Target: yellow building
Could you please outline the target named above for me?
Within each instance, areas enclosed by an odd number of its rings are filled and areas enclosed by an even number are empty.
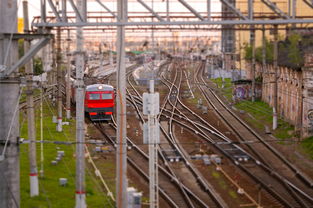
[[[24,22],[23,18],[18,18],[18,26],[17,30],[18,28],[18,33],[23,33],[24,29],[24,27],[23,20]]]

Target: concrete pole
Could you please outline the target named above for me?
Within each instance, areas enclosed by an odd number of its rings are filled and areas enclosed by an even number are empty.
[[[33,197],[39,195],[38,174],[37,164],[36,159],[36,145],[35,140],[36,142],[35,121],[34,103],[33,92],[33,80],[32,82],[33,76],[33,70],[32,61],[31,61],[26,64],[25,63],[25,68],[27,84],[27,92],[26,90],[27,98],[27,109],[28,131],[28,138],[30,142],[29,145],[29,150],[30,172],[30,196]],[[24,0],[23,3],[24,26],[24,31],[25,33],[29,33],[29,29],[28,8],[28,1]],[[30,41],[26,40],[24,42],[24,51],[27,52],[30,48]]]
[[[44,154],[43,137],[43,86],[41,86],[40,93],[40,142],[41,140],[40,147],[40,177],[43,178],[44,176]]]
[[[266,71],[266,40],[265,31],[265,27],[263,24],[262,31],[262,73],[265,73]]]
[[[273,130],[275,130],[277,128],[278,124],[278,118],[277,114],[278,108],[278,103],[277,99],[278,95],[278,85],[277,81],[278,81],[277,77],[278,67],[278,60],[277,62],[278,54],[278,29],[277,31],[278,26],[276,25],[274,25],[274,51],[273,56],[274,74],[274,84],[273,101]]]
[[[58,132],[62,132],[62,110],[63,106],[62,99],[62,70],[61,66],[62,66],[61,44],[61,30],[59,26],[57,29],[57,43],[56,45],[57,55],[56,59],[57,63],[57,107],[58,111],[57,124],[57,130]]]
[[[292,18],[295,19],[296,17],[297,6],[296,8],[297,3],[296,0],[292,0]]]
[[[127,176],[127,149],[126,128],[127,124],[126,123],[126,79],[125,56],[125,26],[118,26],[117,29],[117,99],[116,103],[117,107],[117,139],[116,143],[117,143],[116,159],[117,163],[116,172],[117,179],[116,180],[116,208],[127,208],[127,189],[128,185]],[[117,0],[118,20],[120,22],[127,22],[127,0]]]
[[[251,87],[252,95],[252,102],[255,102],[255,33],[254,26],[252,25],[249,27],[251,28],[250,33],[250,44],[252,48],[252,58],[251,67],[252,85],[252,89]],[[249,0],[248,3],[249,12],[248,16],[250,20],[253,20],[254,16],[253,18],[254,9],[253,7],[254,5],[254,0]]]
[[[19,91],[20,89],[18,76],[14,73],[9,76],[10,77],[0,79],[0,136],[1,140],[6,140],[12,144],[5,146],[0,144],[0,208],[15,208],[20,207],[20,180],[19,157],[19,147],[16,143],[19,136],[19,112],[18,108],[19,98]],[[17,0],[0,0],[0,33],[17,33]],[[13,65],[18,59],[18,48],[17,41],[11,42],[11,47],[8,47],[10,41],[7,39],[0,39],[0,65],[6,66],[7,68]],[[4,54],[8,54],[5,57]]]
[[[52,97],[53,105],[55,105],[55,100],[57,96],[57,92],[55,84],[56,82],[56,49],[55,51],[56,47],[56,45],[55,36],[52,40],[52,44],[50,45],[52,45],[51,49],[52,55],[52,66],[51,77],[52,77],[51,79],[53,86],[54,84],[53,88]]]
[[[166,9],[167,21],[170,21],[170,13],[169,15],[170,11],[170,5],[169,0],[167,0],[166,3]]]
[[[112,49],[113,51],[113,46],[111,44],[113,43],[109,43],[109,62],[111,67],[115,66],[114,65],[113,56]]]
[[[67,71],[66,88],[66,115],[67,119],[71,119],[71,61],[70,46],[71,42],[70,35],[70,30],[68,30],[67,43],[68,43],[67,48]]]
[[[148,116],[149,136],[149,166],[149,192],[150,208],[159,208],[158,197],[158,154],[157,149],[158,151],[158,145],[156,139],[155,131],[153,130],[158,127],[158,123],[157,116],[149,113]],[[150,80],[150,93],[154,95],[154,80]]]
[[[211,0],[207,0],[207,16],[208,14],[207,20],[210,21],[211,21]]]
[[[40,0],[41,7],[40,11],[41,9],[41,20],[42,22],[46,22],[46,0]]]
[[[84,75],[85,62],[84,57],[84,50],[83,31],[83,27],[77,27],[76,37],[77,39],[77,43],[76,58],[75,62],[76,66],[76,100],[76,142],[77,140],[76,149],[76,199],[75,208],[86,208],[86,202],[85,181],[85,157],[84,146],[85,140],[84,123],[85,125],[84,118],[84,94],[85,94],[83,77]],[[86,11],[84,8],[85,0],[77,0],[77,7],[80,13],[84,17],[86,17]],[[80,21],[77,16],[76,21],[78,22]]]
[[[66,5],[67,1],[66,0],[62,0],[62,21],[66,22],[67,20],[67,3]]]

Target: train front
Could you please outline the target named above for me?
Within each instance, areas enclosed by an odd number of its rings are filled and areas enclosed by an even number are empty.
[[[114,106],[114,89],[111,85],[101,84],[92,84],[94,85],[89,85],[86,87],[85,104],[85,111],[89,116],[92,121],[106,121],[111,119],[111,115],[113,114]]]

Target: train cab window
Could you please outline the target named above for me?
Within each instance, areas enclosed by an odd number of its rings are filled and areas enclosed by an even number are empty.
[[[113,95],[110,93],[102,93],[102,99],[113,99]]]
[[[100,100],[100,94],[89,94],[89,99],[92,100]]]

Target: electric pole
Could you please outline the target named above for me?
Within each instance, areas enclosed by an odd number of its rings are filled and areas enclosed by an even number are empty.
[[[149,194],[150,208],[158,208],[158,197],[158,157],[158,144],[160,143],[159,132],[159,124],[157,116],[159,113],[159,93],[154,93],[154,80],[150,80],[150,93],[143,93],[143,114],[148,116],[148,122],[144,124],[144,144],[148,144],[149,148]]]
[[[76,90],[76,142],[77,140],[76,149],[76,203],[75,208],[86,208],[86,203],[85,180],[85,157],[84,145],[85,141],[84,126],[85,122],[84,121],[84,97],[85,91],[83,78],[85,65],[84,54],[83,27],[77,27],[76,36],[77,40],[76,59],[76,80],[75,84]],[[77,0],[77,7],[84,21],[86,20],[86,0]],[[76,17],[76,21],[79,22],[79,17]]]
[[[274,51],[273,56],[274,74],[274,85],[273,102],[273,130],[275,130],[277,128],[278,124],[277,125],[278,119],[277,113],[278,109],[277,99],[278,89],[277,77],[278,65],[277,59],[278,57],[278,29],[277,31],[278,26],[276,25],[274,25]]]
[[[0,147],[0,208],[15,208],[20,207],[20,180],[19,157],[19,147],[17,143],[19,135],[19,105],[20,81],[18,77],[14,72],[8,75],[4,75],[4,72],[14,64],[18,59],[18,46],[16,40],[10,40],[9,38],[0,39],[0,90],[0,137],[2,141]],[[0,34],[7,33],[13,34],[17,32],[17,0],[0,0]]]
[[[36,143],[35,120],[34,103],[33,90],[33,71],[32,60],[25,64],[25,68],[27,85],[27,92],[26,90],[27,98],[27,112],[28,130],[29,150],[30,172],[29,177],[30,175],[30,195],[31,197],[39,195],[38,174],[37,164],[36,157]],[[29,33],[29,29],[28,6],[28,1],[24,0],[23,3],[24,25],[24,33]],[[30,40],[24,40],[24,48],[25,54],[30,48]]]
[[[70,35],[70,30],[68,30],[67,43],[68,43],[67,48],[67,70],[66,87],[66,115],[67,119],[71,119],[71,61],[70,46],[71,42]]]
[[[255,91],[255,29],[254,25],[251,25],[250,28],[250,44],[252,49],[252,53],[251,70],[252,84],[251,88],[252,94],[252,102],[255,102],[255,96],[256,98]],[[249,12],[248,16],[250,20],[253,20],[254,16],[253,18],[254,7],[253,9],[254,4],[254,0],[249,0],[248,3]]]
[[[267,69],[266,71],[266,46],[267,48],[266,43],[265,28],[264,24],[262,27],[262,72],[263,74],[266,73]]]
[[[117,137],[116,145],[117,143],[116,158],[117,163],[116,172],[117,177],[116,182],[116,208],[126,208],[128,200],[127,199],[127,189],[128,185],[127,176],[127,149],[126,128],[127,124],[126,123],[126,79],[125,56],[125,26],[117,26],[117,103],[117,134],[116,139]],[[127,22],[127,0],[117,0],[118,18],[118,22]]]
[[[57,107],[58,111],[57,124],[57,130],[58,132],[62,132],[62,110],[63,106],[62,101],[62,71],[61,64],[62,66],[61,60],[62,62],[61,47],[61,30],[59,26],[57,29],[57,34],[56,47],[57,53],[56,57],[57,65]]]

